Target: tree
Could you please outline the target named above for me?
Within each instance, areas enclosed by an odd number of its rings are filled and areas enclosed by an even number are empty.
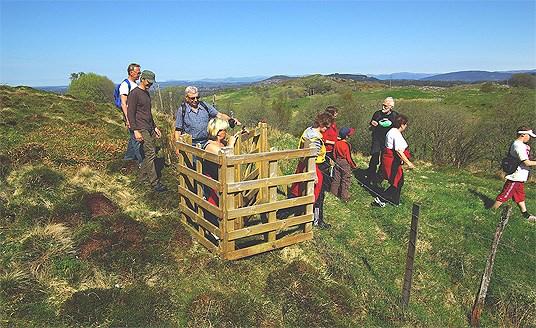
[[[516,74],[513,74],[509,81],[509,84],[514,87],[524,87],[534,89],[536,89],[536,75],[524,73],[520,73]]]
[[[84,73],[82,72],[78,74],[78,79],[72,80],[67,92],[69,94],[80,100],[86,101],[103,102],[113,102],[113,97],[115,86],[113,82],[105,76],[101,76],[94,73]]]

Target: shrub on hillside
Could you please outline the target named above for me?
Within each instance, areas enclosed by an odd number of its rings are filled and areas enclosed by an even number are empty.
[[[101,76],[94,73],[87,73],[77,79],[72,81],[68,89],[67,93],[80,100],[88,102],[90,101],[97,102],[113,102],[113,97],[115,86],[113,82],[105,76]]]
[[[532,74],[523,73],[519,73],[517,74],[513,74],[509,81],[509,84],[514,87],[524,87],[534,89],[536,89],[536,75]]]

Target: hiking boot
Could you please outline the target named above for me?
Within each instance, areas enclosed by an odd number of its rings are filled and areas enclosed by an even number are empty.
[[[383,208],[386,206],[386,203],[382,201],[379,197],[375,197],[373,202],[372,203],[373,206],[377,206]]]
[[[533,222],[532,223],[536,222],[536,216],[532,214],[528,214],[530,215],[525,219],[529,222]]]
[[[160,192],[168,190],[168,188],[164,185],[160,183],[156,184],[158,185],[153,186],[153,188],[155,191],[159,191]]]

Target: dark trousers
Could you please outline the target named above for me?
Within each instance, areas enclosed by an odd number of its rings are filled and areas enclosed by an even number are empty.
[[[340,198],[345,202],[350,199],[349,190],[351,182],[351,166],[346,159],[340,158],[335,161],[334,174],[333,181],[330,189],[331,193]]]
[[[155,132],[142,129],[140,132],[144,140],[141,144],[143,149],[144,157],[142,161],[141,168],[141,179],[148,182],[153,186],[157,185],[159,182],[158,176],[156,171],[156,167],[155,163],[156,155]]]
[[[371,154],[371,157],[369,162],[369,166],[365,173],[367,177],[367,178],[370,182],[374,182],[378,184],[381,183],[382,179],[381,175],[377,173],[378,169],[378,166],[380,162],[381,152],[376,152]]]
[[[386,190],[382,192],[380,190],[379,194],[383,201],[386,201],[398,206],[400,204],[401,190],[404,184],[404,175],[402,171],[402,175],[398,183],[398,188],[392,185],[389,186]]]

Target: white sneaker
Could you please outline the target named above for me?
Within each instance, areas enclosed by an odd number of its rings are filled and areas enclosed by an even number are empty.
[[[374,203],[378,206],[383,208],[384,207],[386,206],[386,203],[382,201],[381,200],[379,197],[375,197],[374,199]]]
[[[526,218],[528,222],[534,222],[532,223],[536,222],[536,216],[531,214]]]

